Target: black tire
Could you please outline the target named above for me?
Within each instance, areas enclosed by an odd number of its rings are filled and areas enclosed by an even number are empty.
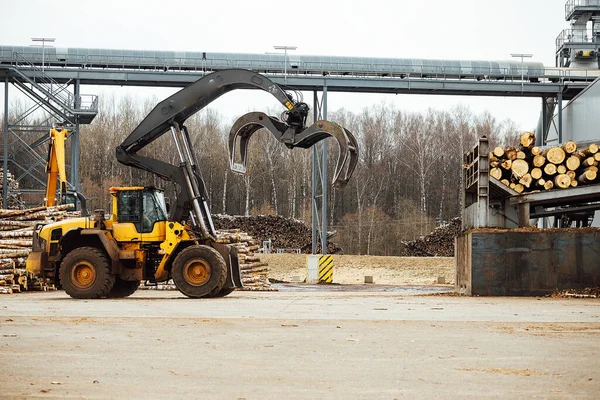
[[[207,295],[206,298],[218,298],[227,296],[235,290],[235,288],[222,288],[222,289],[218,291],[214,291]]]
[[[116,277],[114,285],[111,291],[108,293],[107,298],[122,298],[127,297],[133,294],[137,290],[140,285],[141,281],[127,281],[120,278]]]
[[[214,291],[219,291],[223,288],[227,274],[225,261],[218,251],[210,247],[202,245],[195,245],[186,248],[179,253],[173,262],[173,266],[171,272],[173,280],[178,290],[187,296],[193,298],[200,298],[205,297]]]
[[[116,278],[111,274],[111,264],[109,259],[103,251],[94,247],[81,247],[73,250],[66,255],[61,263],[59,273],[60,284],[71,297],[79,299],[92,299],[106,297],[110,292],[113,287]]]

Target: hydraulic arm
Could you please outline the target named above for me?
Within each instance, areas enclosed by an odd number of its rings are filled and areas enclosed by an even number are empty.
[[[318,121],[309,127],[305,126],[310,107],[305,103],[297,102],[277,85],[265,77],[251,71],[238,69],[230,69],[209,74],[171,96],[158,104],[116,150],[118,162],[150,172],[167,180],[176,182],[180,188],[175,206],[169,218],[172,221],[183,221],[190,217],[192,228],[203,238],[215,238],[215,232],[206,201],[204,183],[192,148],[188,130],[184,123],[191,116],[222,95],[232,90],[253,88],[260,89],[272,94],[287,109],[281,120],[258,112],[249,113],[243,116],[234,124],[229,136],[230,164],[232,170],[242,173],[246,171],[247,148],[250,137],[260,128],[267,128],[276,139],[290,148],[298,147],[307,148],[330,136],[336,139],[341,149],[334,177],[334,183],[344,187],[356,166],[358,155],[356,140],[349,131],[332,122],[326,121]],[[180,161],[178,166],[138,154],[139,151],[170,130],[173,136]],[[235,161],[239,154],[240,162]]]
[[[68,136],[68,130],[60,126],[50,129],[50,137],[48,155],[46,166],[47,179],[45,201],[47,207],[56,205],[58,199],[59,204],[74,203],[77,210],[80,210],[82,215],[87,215],[86,200],[82,194],[68,189],[68,183],[66,177],[65,152],[66,140]],[[57,198],[57,186],[59,190]]]

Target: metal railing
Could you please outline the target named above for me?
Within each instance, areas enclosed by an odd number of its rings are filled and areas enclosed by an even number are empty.
[[[38,88],[43,93],[50,99],[51,98],[57,103],[66,111],[75,114],[79,112],[98,112],[98,96],[90,94],[75,95],[68,91],[68,83],[61,84],[54,80],[41,69],[30,62],[17,52],[13,52],[14,66],[23,71],[27,71],[27,78],[31,80]]]
[[[569,19],[569,18],[577,7],[589,7],[600,6],[600,0],[568,0],[566,4],[565,5],[565,18]]]
[[[66,110],[70,110],[74,104],[74,96],[69,91],[65,90],[65,86],[60,84],[50,77],[40,68],[31,63],[19,54],[15,52],[13,56],[16,62],[15,66],[22,70],[26,70],[28,72],[27,77],[40,87],[40,90],[50,97],[51,97]]]
[[[590,43],[599,44],[593,42],[594,36],[592,29],[565,29],[560,33],[556,39],[556,51],[558,52],[565,44],[574,43]]]
[[[279,60],[234,59],[213,57],[209,59],[198,57],[170,57],[119,55],[89,55],[69,54],[67,58],[57,60],[47,59],[47,66],[77,67],[86,69],[103,68],[112,68],[120,70],[148,70],[176,72],[210,72],[230,68],[241,68],[254,70],[264,73],[283,74],[285,70],[288,76],[304,74],[321,74],[352,77],[371,77],[408,78],[412,77],[446,79],[473,79],[477,80],[496,79],[511,81],[520,80],[522,75],[526,77],[540,77],[544,69],[533,67],[527,64],[523,67],[519,64],[511,63],[509,67],[491,66],[424,65],[387,63],[368,63],[352,61],[315,61]]]

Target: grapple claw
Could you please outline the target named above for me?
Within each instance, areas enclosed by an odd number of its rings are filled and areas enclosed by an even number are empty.
[[[310,148],[318,142],[329,137],[335,138],[339,147],[339,154],[333,178],[333,184],[337,187],[342,188],[346,186],[356,166],[358,159],[358,148],[356,139],[351,132],[335,123],[329,121],[321,120],[306,128],[300,127],[292,127],[276,118],[268,116],[261,112],[251,112],[240,117],[232,127],[229,137],[229,146],[230,166],[231,170],[242,174],[246,172],[247,158],[247,149],[250,137],[259,129],[265,128],[273,134],[276,139],[290,148],[298,147],[303,148]]]

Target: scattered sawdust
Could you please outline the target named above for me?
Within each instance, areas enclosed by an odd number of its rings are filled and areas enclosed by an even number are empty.
[[[553,292],[549,297],[556,298],[600,298],[600,287],[596,287],[594,288],[587,288],[578,290],[574,289],[569,289],[558,291]]]

